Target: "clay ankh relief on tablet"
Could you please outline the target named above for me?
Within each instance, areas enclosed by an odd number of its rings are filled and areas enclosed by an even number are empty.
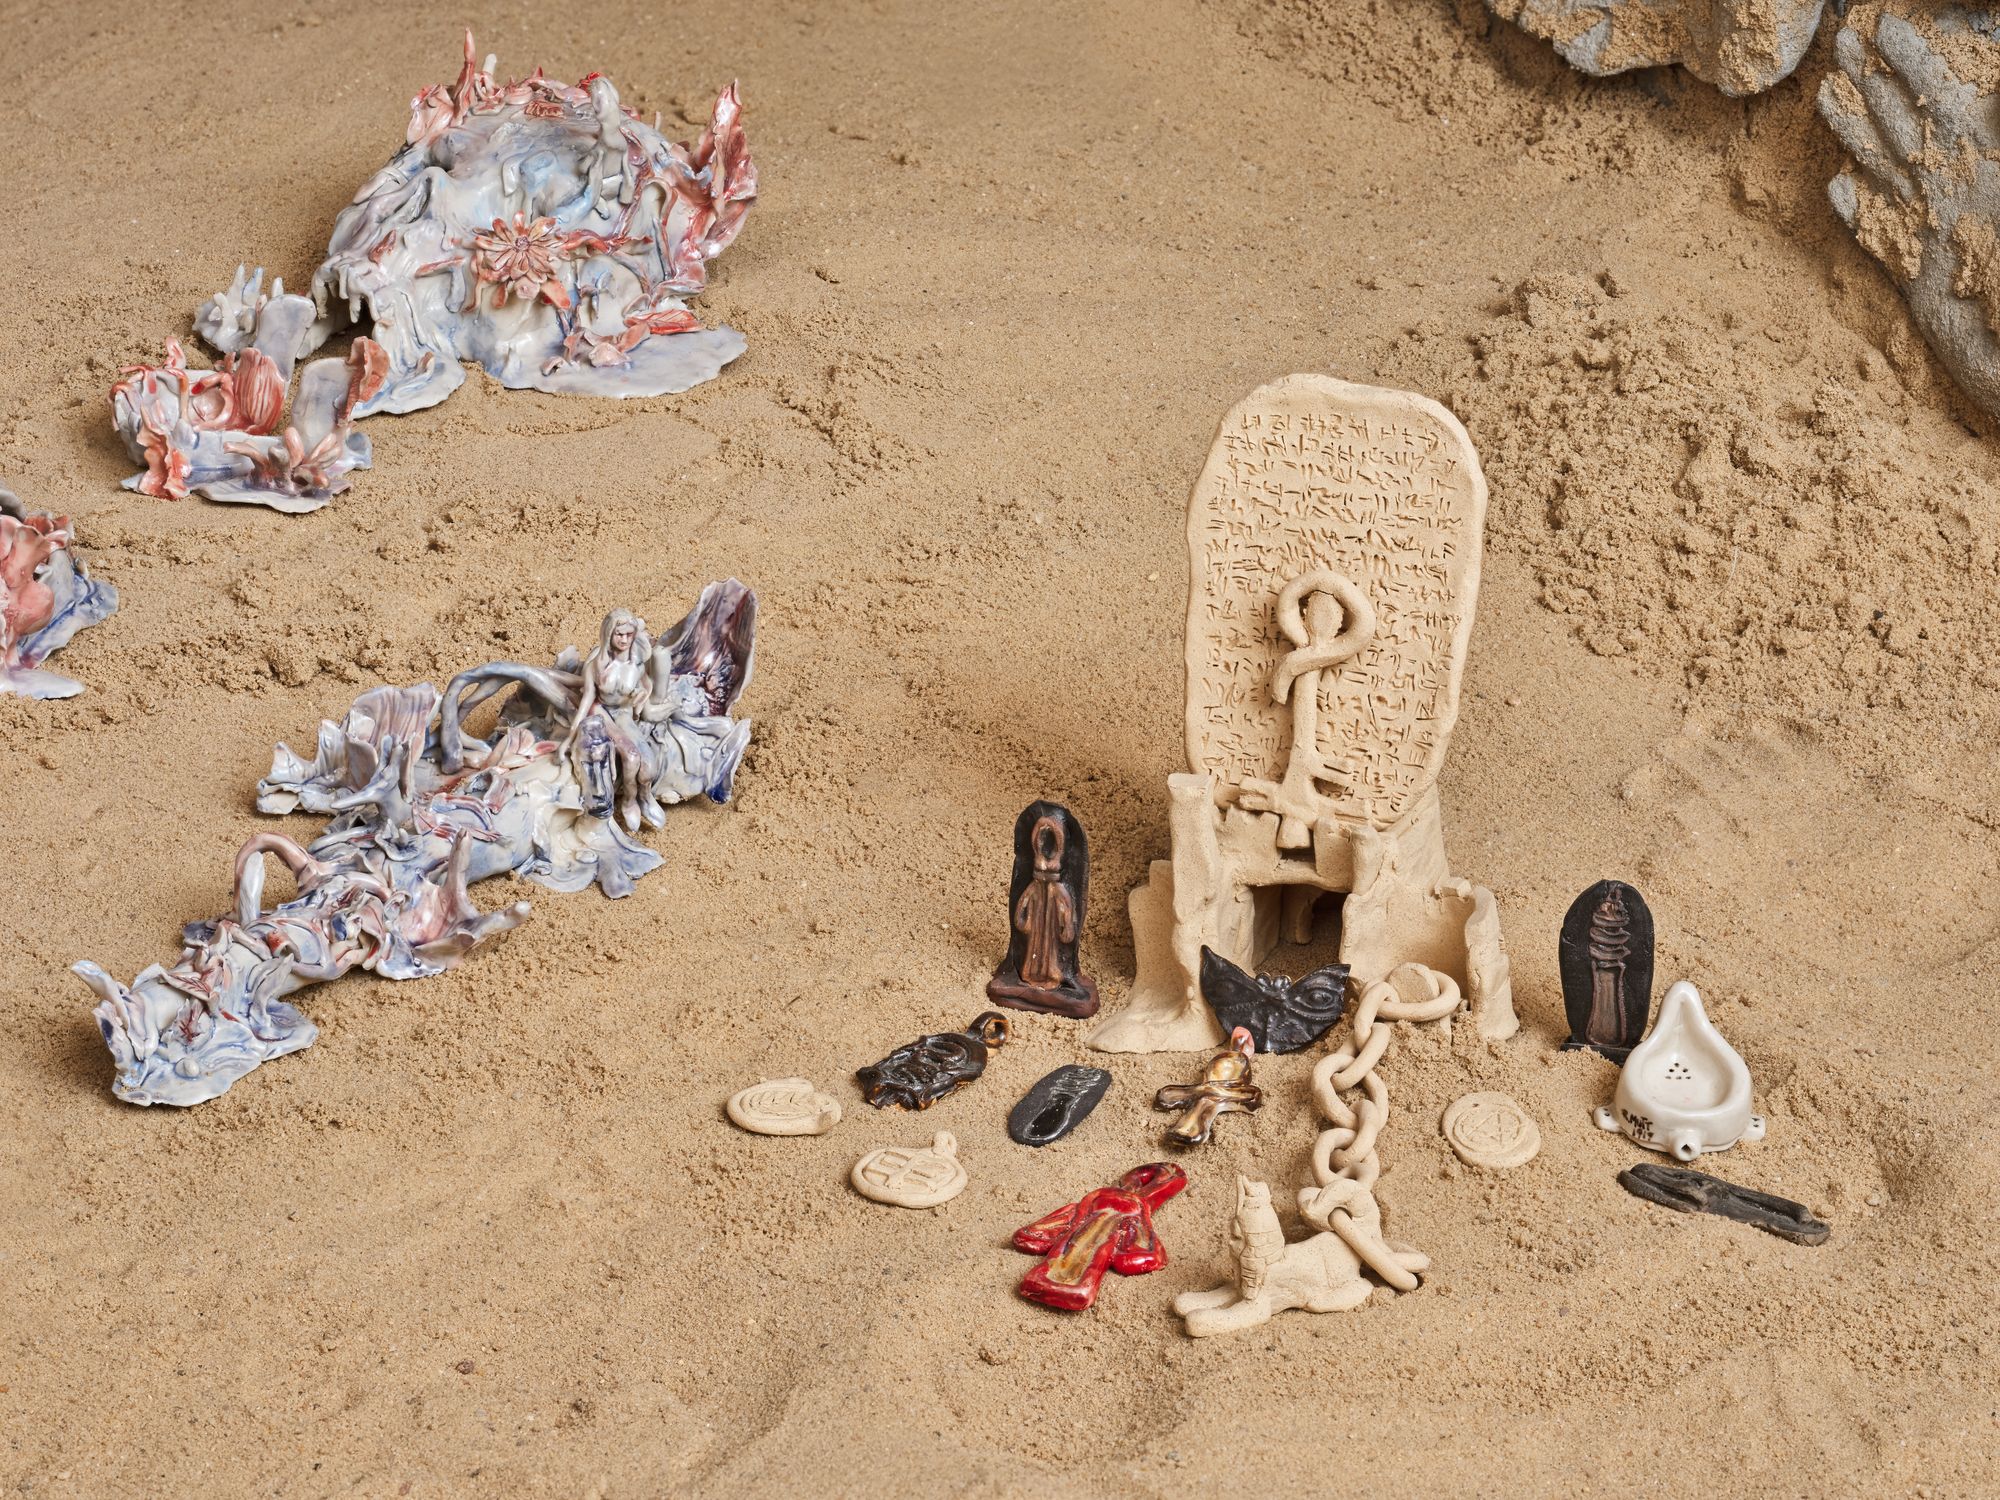
[[[1363,985],[1412,960],[1459,979],[1483,1036],[1503,1037],[1515,1030],[1506,960],[1491,892],[1449,874],[1435,784],[1453,726],[1480,571],[1486,485],[1465,430],[1445,408],[1421,396],[1300,374],[1259,389],[1227,415],[1189,504],[1190,600],[1186,640],[1186,734],[1190,771],[1169,778],[1172,855],[1131,898],[1138,968],[1132,1003],[1097,1028],[1091,1044],[1115,1052],[1213,1048],[1222,1031],[1198,993],[1202,945],[1252,971],[1282,935],[1304,941],[1323,896],[1340,902],[1340,959]]]

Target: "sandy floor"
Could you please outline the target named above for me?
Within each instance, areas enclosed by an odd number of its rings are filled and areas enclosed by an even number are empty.
[[[1808,111],[1827,43],[1771,98],[1732,104],[1670,75],[1587,86],[1469,4],[1342,0],[728,6],[364,7],[340,25],[241,3],[201,18],[88,2],[46,16],[9,3],[9,233],[0,236],[0,468],[28,500],[70,511],[125,608],[57,660],[91,691],[55,706],[0,699],[0,869],[0,1491],[35,1495],[1658,1494],[1991,1494],[2000,1483],[1995,850],[2000,458],[1970,430],[1873,265],[1840,241],[1820,191],[1836,160]],[[1149,1095],[1188,1059],[1121,1058],[1109,1101],[1076,1138],[1039,1155],[1006,1141],[1004,1111],[1049,1066],[1085,1057],[1075,1026],[1031,1018],[981,1082],[920,1121],[861,1107],[850,1071],[913,1034],[969,1020],[1001,943],[1010,820],[1037,794],[1076,808],[1098,859],[1085,957],[1116,1005],[1131,980],[1123,893],[1165,845],[1164,777],[1178,768],[1184,500],[1220,413],[1255,383],[1300,368],[1426,390],[1467,420],[1493,481],[1487,581],[1444,798],[1453,863],[1499,893],[1525,1030],[1504,1047],[1411,1034],[1392,1053],[1384,1199],[1438,1269],[1418,1293],[1196,1345],[1167,1303],[1220,1273],[1235,1172],[1294,1180],[1313,1138],[1305,1056],[1259,1064],[1272,1101],[1190,1162],[1196,1187],[1161,1215],[1174,1264],[1069,1320],[1016,1300],[1013,1227],[1159,1151]],[[688,396],[619,404],[507,392],[476,378],[443,408],[371,424],[379,467],[308,518],[128,496],[103,397],[117,366],[156,353],[244,256],[304,281],[334,211],[400,140],[408,97],[456,70],[462,20],[510,71],[612,72],[630,104],[699,122],[716,86],[740,75],[765,195],[702,307],[748,332],[749,355]],[[273,741],[302,746],[362,688],[585,642],[612,603],[664,619],[729,572],[763,596],[754,746],[733,809],[680,809],[657,840],[671,863],[624,903],[531,890],[533,920],[452,977],[401,986],[357,978],[306,996],[323,1039],[191,1113],[119,1106],[73,960],[131,975],[217,909]],[[1757,1075],[1771,1137],[1718,1163],[1727,1176],[1806,1200],[1836,1225],[1820,1250],[1639,1204],[1613,1180],[1638,1153],[1589,1125],[1610,1065],[1563,1054],[1553,931],[1577,889],[1616,872],[1652,898],[1665,977],[1695,978]],[[933,1215],[868,1205],[843,1183],[864,1148],[956,1132],[974,1184]],[[1508,1089],[1540,1118],[1543,1154],[1504,1177],[1457,1169],[1437,1133],[1438,1111],[1470,1086]],[[755,1139],[722,1122],[722,1098],[754,1077],[799,1071],[842,1096],[849,1118],[820,1140]]]

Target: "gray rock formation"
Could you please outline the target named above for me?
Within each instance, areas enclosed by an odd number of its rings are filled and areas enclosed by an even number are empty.
[[[1826,0],[1486,0],[1489,10],[1554,45],[1559,56],[1579,70],[1597,76],[1677,63],[1730,96],[1765,91],[1791,74],[1808,48],[1819,24]]]
[[[1954,50],[1993,48],[1991,29],[1955,7],[1925,15],[1919,25],[1895,15],[1879,18],[1869,41],[1866,21],[1843,27],[1836,39],[1837,72],[1830,73],[1819,91],[1818,108],[1855,163],[1831,181],[1827,192],[1835,210],[1903,292],[1918,328],[1964,392],[1986,411],[2000,418],[2000,233],[2000,104],[1990,87],[1966,79],[1951,57]]]

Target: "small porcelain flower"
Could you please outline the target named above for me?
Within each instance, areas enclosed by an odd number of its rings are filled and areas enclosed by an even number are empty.
[[[499,285],[503,301],[510,297],[524,301],[542,298],[564,310],[570,306],[570,295],[556,277],[556,263],[564,250],[563,237],[552,218],[542,217],[530,223],[524,213],[516,212],[511,223],[495,217],[491,231],[476,235],[473,240],[475,267],[479,279]]]

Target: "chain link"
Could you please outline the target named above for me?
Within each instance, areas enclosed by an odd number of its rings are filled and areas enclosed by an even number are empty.
[[[1430,1260],[1419,1251],[1390,1244],[1384,1236],[1383,1215],[1372,1190],[1382,1171],[1378,1142],[1389,1115],[1388,1090],[1375,1071],[1394,1039],[1394,1021],[1429,1022],[1450,1017],[1463,1003],[1459,985],[1447,974],[1408,962],[1364,987],[1352,1016],[1350,1039],[1315,1065],[1311,1081],[1313,1096],[1328,1125],[1318,1136],[1311,1154],[1315,1186],[1300,1193],[1301,1216],[1315,1227],[1335,1233],[1382,1280],[1398,1291],[1414,1290]],[[1340,1096],[1359,1086],[1362,1098],[1353,1106]]]

